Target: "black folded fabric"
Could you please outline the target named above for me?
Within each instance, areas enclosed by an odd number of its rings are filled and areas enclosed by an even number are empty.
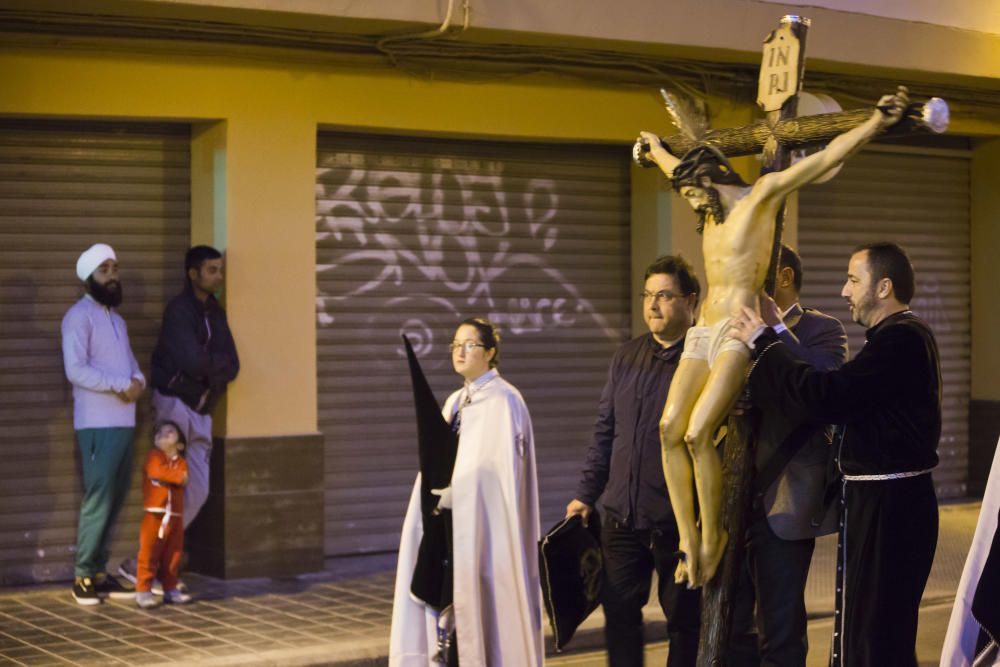
[[[449,487],[457,454],[458,436],[443,417],[439,406],[408,338],[403,335],[411,376],[416,411],[419,459],[421,476],[421,504],[423,532],[411,585],[411,593],[438,611],[450,605],[453,599],[452,529],[450,512],[436,513],[439,498],[431,490]]]
[[[580,516],[573,516],[558,523],[539,541],[540,566],[544,604],[553,630],[556,651],[561,651],[568,643],[579,626],[599,604],[603,572],[603,558],[600,546],[600,518],[596,511],[590,514],[589,527],[583,527]]]

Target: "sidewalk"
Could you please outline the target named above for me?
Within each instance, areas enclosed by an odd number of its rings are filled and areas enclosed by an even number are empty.
[[[72,598],[67,584],[0,590],[0,664],[47,665],[386,665],[394,573],[395,556],[371,556],[330,560],[325,572],[293,578],[225,581],[191,575],[184,577],[197,599],[193,604],[142,611],[130,601],[113,601],[94,607],[79,607]],[[924,598],[925,603],[945,601],[953,597],[978,516],[979,503],[943,505],[937,553]],[[831,536],[818,542],[806,596],[811,617],[822,618],[832,614],[835,540]],[[599,648],[603,643],[603,618],[598,609],[581,628],[571,645],[574,650]],[[650,625],[647,638],[656,642],[664,633],[664,620],[659,608],[651,604],[644,610]]]

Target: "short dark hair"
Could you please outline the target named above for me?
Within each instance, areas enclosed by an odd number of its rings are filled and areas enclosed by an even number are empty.
[[[174,428],[178,435],[178,441],[186,447],[187,443],[184,433],[180,427],[175,421],[169,420],[160,420],[155,425],[153,431],[154,437],[160,430],[162,428],[166,426],[170,426]]]
[[[915,290],[914,269],[906,251],[900,245],[890,242],[876,242],[862,245],[855,248],[852,255],[867,250],[867,265],[874,282],[887,277],[892,283],[895,298],[902,304],[909,304],[913,297]]]
[[[222,254],[216,249],[210,246],[204,245],[198,245],[190,248],[185,255],[185,275],[187,275],[189,270],[194,269],[200,271],[202,265],[205,261],[222,258]]]
[[[680,254],[677,255],[664,255],[658,258],[646,268],[644,282],[653,274],[668,274],[675,277],[681,290],[684,295],[695,294],[695,305],[697,305],[700,295],[700,284],[693,268]]]
[[[468,318],[460,323],[459,326],[468,325],[474,327],[477,331],[481,341],[487,350],[492,349],[496,351],[489,364],[490,368],[495,368],[499,365],[500,345],[500,335],[496,326],[488,320],[484,318]]]
[[[674,168],[671,175],[672,187],[677,191],[686,186],[702,187],[701,177],[706,176],[715,184],[735,185],[744,187],[748,185],[734,169],[729,161],[721,150],[709,144],[699,144],[684,154],[680,161]]]
[[[795,250],[786,244],[782,243],[781,245],[779,261],[779,270],[784,267],[792,268],[794,277],[793,282],[796,292],[801,292],[803,278],[801,258]]]

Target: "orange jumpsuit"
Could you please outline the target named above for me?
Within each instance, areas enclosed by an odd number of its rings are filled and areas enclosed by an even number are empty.
[[[184,458],[177,456],[171,459],[160,449],[154,447],[149,450],[144,466],[143,485],[143,503],[145,511],[140,529],[140,546],[137,561],[136,592],[150,591],[153,578],[159,579],[165,591],[174,590],[177,585],[180,562],[183,550],[183,525],[184,479],[187,472],[187,465]]]

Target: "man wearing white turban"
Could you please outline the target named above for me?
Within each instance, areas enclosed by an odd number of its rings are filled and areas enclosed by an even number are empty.
[[[121,303],[122,293],[115,252],[109,245],[97,243],[81,254],[76,265],[77,276],[85,283],[87,293],[66,312],[61,325],[64,364],[67,377],[73,387],[74,428],[82,462],[83,488],[77,540],[73,596],[80,605],[98,605],[102,597],[131,598],[135,593],[106,572],[110,535],[129,488],[132,465],[132,445],[135,422],[135,403],[145,387],[145,381],[131,349],[125,322],[115,309]]]

